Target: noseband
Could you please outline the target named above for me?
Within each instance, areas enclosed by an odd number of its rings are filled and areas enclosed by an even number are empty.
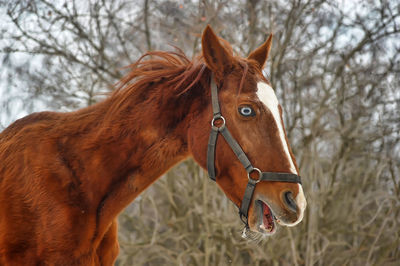
[[[213,76],[211,78],[211,92],[213,115],[211,123],[211,130],[208,144],[207,157],[207,167],[210,178],[214,181],[216,181],[215,166],[214,164],[215,160],[215,151],[218,134],[220,132],[235,154],[244,167],[247,173],[248,181],[239,211],[240,218],[245,223],[246,227],[245,229],[248,228],[248,211],[256,184],[261,181],[267,181],[288,182],[301,184],[301,180],[300,176],[291,173],[269,172],[261,172],[260,169],[253,167],[251,163],[236,140],[233,137],[225,125],[225,118],[222,116],[218,100],[218,91]],[[257,179],[250,178],[250,174],[254,172],[255,172],[259,175]],[[214,123],[219,120],[222,120],[222,125],[218,126]]]

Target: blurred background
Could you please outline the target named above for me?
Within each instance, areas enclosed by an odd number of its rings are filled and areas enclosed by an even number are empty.
[[[294,228],[281,228],[273,237],[252,241],[240,238],[242,226],[236,208],[198,166],[191,160],[183,162],[161,178],[130,205],[119,217],[119,235],[121,250],[116,265],[399,265],[400,261],[400,29],[400,5],[398,0],[335,1],[331,0],[282,0],[278,1],[248,0],[197,0],[89,0],[34,0],[8,1],[0,0],[0,131],[14,120],[34,111],[70,111],[101,101],[124,73],[123,67],[135,61],[147,50],[174,50],[173,46],[179,47],[190,57],[199,53],[201,32],[208,23],[218,34],[230,42],[238,54],[245,56],[264,41],[270,32],[274,33],[274,44],[265,71],[276,91],[284,112],[284,119],[289,139],[299,165],[308,206],[303,222]]]

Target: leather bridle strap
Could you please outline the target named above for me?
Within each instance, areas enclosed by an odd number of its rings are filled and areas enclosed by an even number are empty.
[[[248,158],[240,146],[231,134],[225,124],[225,118],[222,116],[218,100],[218,91],[213,76],[211,76],[211,93],[213,113],[213,118],[211,122],[211,130],[208,144],[207,157],[207,167],[210,178],[214,181],[216,181],[215,165],[215,151],[218,133],[221,133],[224,138],[244,167],[248,175],[248,183],[246,187],[244,195],[239,211],[241,219],[246,225],[248,228],[248,211],[256,184],[261,181],[273,181],[282,182],[301,183],[301,179],[298,175],[290,173],[268,172],[262,172],[257,168],[253,167]],[[258,172],[258,179],[254,179],[249,176],[254,172]],[[222,122],[217,126],[215,122],[221,120]],[[247,218],[244,221],[243,217]]]

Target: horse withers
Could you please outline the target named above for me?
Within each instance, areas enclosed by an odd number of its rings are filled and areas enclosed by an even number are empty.
[[[271,37],[246,58],[235,56],[229,43],[215,35],[208,25],[202,36],[202,54],[191,61],[182,52],[148,52],[130,67],[130,72],[120,81],[111,95],[105,100],[92,106],[68,113],[44,112],[31,114],[13,123],[0,134],[0,265],[113,265],[119,251],[116,221],[118,214],[144,190],[175,164],[191,156],[202,168],[208,168],[209,173],[230,200],[240,208],[240,215],[248,230],[269,236],[276,231],[277,225],[294,226],[302,220],[306,204],[295,159],[288,143],[282,119],[282,110],[269,81],[263,76],[262,71],[271,47]]]

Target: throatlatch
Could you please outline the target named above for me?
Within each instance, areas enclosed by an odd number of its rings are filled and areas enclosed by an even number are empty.
[[[216,181],[215,165],[215,151],[218,134],[221,133],[224,138],[246,170],[248,178],[248,182],[245,191],[239,211],[240,218],[245,224],[248,229],[248,211],[256,184],[261,181],[265,181],[288,182],[301,184],[301,177],[295,174],[290,173],[272,172],[261,172],[260,169],[253,167],[246,155],[238,143],[233,137],[227,128],[225,118],[222,116],[218,99],[218,89],[212,74],[211,79],[211,96],[213,113],[213,117],[211,123],[211,130],[208,144],[207,157],[207,167],[210,178],[214,181]],[[258,172],[258,179],[254,179],[249,176],[253,172]],[[222,120],[222,124],[218,126],[214,123],[219,120]]]

